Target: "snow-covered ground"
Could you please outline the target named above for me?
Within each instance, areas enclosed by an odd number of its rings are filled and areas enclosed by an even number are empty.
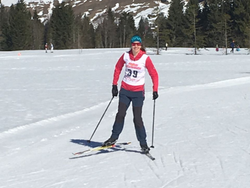
[[[72,152],[82,151],[99,145],[109,137],[117,108],[117,97],[113,100],[90,143],[88,141],[111,98],[111,88],[113,72],[116,61],[126,49],[55,50],[54,53],[44,53],[44,51],[28,51],[0,52],[0,156],[0,188],[74,188],[78,187],[95,188],[233,188],[250,188],[250,182],[250,57],[244,49],[234,54],[225,55],[212,49],[201,49],[198,55],[186,55],[192,53],[191,49],[181,48],[169,48],[168,51],[161,51],[161,55],[151,55],[153,61],[158,71],[160,80],[159,86],[159,97],[156,101],[155,124],[153,145],[156,147],[150,153],[157,159],[153,161],[139,153],[140,148],[135,136],[131,107],[128,111],[124,129],[120,137],[119,142],[131,141],[131,144],[122,148],[115,148],[100,152],[93,152],[73,159]],[[152,120],[153,112],[152,89],[150,77],[146,77],[146,89],[143,116],[148,135],[148,144],[152,145]],[[156,51],[149,50],[150,54]]]

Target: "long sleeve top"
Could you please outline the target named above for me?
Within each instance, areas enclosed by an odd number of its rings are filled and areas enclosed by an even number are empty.
[[[121,88],[132,91],[144,91],[145,80],[145,76],[146,68],[152,80],[153,84],[153,91],[158,91],[158,74],[149,56],[143,51],[142,50],[134,57],[131,50],[128,52],[126,52],[121,56],[116,64],[114,72],[113,81],[113,85],[117,85],[118,83],[119,77],[123,67],[125,64],[125,73],[122,81]]]

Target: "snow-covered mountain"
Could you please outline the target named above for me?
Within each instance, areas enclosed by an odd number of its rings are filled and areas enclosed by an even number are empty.
[[[135,20],[135,25],[137,26],[141,18],[141,17],[148,18],[152,22],[156,17],[157,13],[161,12],[167,16],[171,0],[169,0],[162,4],[160,0],[122,0],[124,1],[116,0],[65,0],[73,6],[73,11],[77,14],[88,15],[93,23],[95,22],[99,17],[107,12],[108,8],[111,8],[115,13],[119,14],[124,11],[133,15]],[[52,13],[52,8],[59,2],[60,4],[63,0],[44,0],[46,1],[38,0],[24,0],[30,10],[37,10],[38,14],[42,23],[49,19]],[[11,6],[11,4],[16,4],[18,0],[2,0],[3,5],[7,6]]]

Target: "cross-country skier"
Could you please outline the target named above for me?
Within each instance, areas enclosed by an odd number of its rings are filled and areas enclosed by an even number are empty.
[[[46,42],[45,47],[45,53],[47,53],[48,45]]]
[[[52,43],[51,44],[51,53],[53,53],[53,51],[54,47]]]
[[[119,95],[119,100],[118,111],[116,115],[115,121],[113,125],[112,133],[110,138],[104,142],[104,146],[112,145],[115,143],[123,129],[126,112],[131,102],[132,102],[133,112],[134,120],[133,118],[137,138],[140,144],[141,148],[143,152],[148,153],[150,149],[147,144],[146,137],[146,133],[144,125],[142,118],[142,110],[144,98],[144,89],[146,68],[151,77],[153,84],[153,100],[156,100],[158,97],[158,74],[149,56],[147,55],[145,50],[142,46],[142,42],[141,37],[136,35],[131,38],[131,48],[129,52],[125,52],[119,59],[115,67],[113,79],[112,93],[113,97],[118,95],[118,88],[117,86],[120,74],[124,65],[125,65],[125,74],[122,81],[120,90]]]
[[[231,47],[231,53],[235,53],[234,52],[235,45],[234,40],[233,40],[230,45]]]

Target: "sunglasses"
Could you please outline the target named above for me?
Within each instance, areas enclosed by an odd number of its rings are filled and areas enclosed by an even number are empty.
[[[135,45],[140,46],[141,46],[141,43],[134,43],[136,42],[132,43],[132,46],[137,46]]]

